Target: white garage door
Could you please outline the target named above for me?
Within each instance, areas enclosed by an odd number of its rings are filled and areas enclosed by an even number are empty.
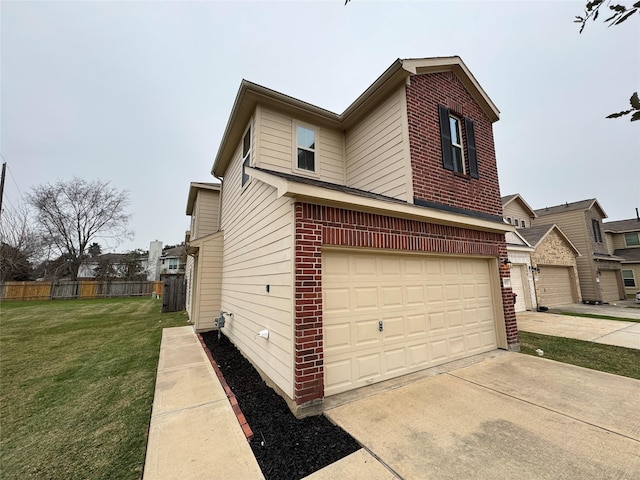
[[[602,298],[603,302],[616,302],[621,299],[619,290],[618,285],[617,275],[617,271],[605,270],[601,270],[600,283]]]
[[[510,275],[512,287],[512,291],[517,295],[516,300],[515,307],[515,311],[518,312],[526,311],[526,302],[524,281],[527,279],[526,274],[522,275],[523,266],[518,264],[512,264],[510,271]]]
[[[570,267],[554,266],[539,266],[540,270],[538,277],[537,291],[538,295],[538,304],[542,306],[551,307],[560,305],[573,303],[577,300],[573,297],[570,271]]]
[[[489,265],[488,260],[360,253],[326,252],[323,256],[323,299],[325,396],[331,395],[398,376],[463,357],[495,349],[497,344]]]

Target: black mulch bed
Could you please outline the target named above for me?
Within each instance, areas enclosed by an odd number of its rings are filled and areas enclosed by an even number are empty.
[[[201,335],[222,373],[227,383],[236,396],[241,409],[255,436],[250,445],[266,480],[286,480],[300,479],[354,452],[360,448],[356,441],[339,427],[334,425],[323,415],[298,419],[292,414],[284,400],[274,390],[267,386],[253,367],[224,335],[218,340],[217,332],[206,332]]]

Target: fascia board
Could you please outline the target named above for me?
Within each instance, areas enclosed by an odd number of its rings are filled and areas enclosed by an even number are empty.
[[[501,222],[494,222],[462,215],[404,203],[389,202],[378,199],[362,197],[348,193],[291,181],[250,168],[246,168],[251,176],[272,186],[278,190],[278,197],[286,196],[299,200],[319,204],[383,215],[397,217],[426,222],[460,227],[497,233],[515,232],[515,227]]]

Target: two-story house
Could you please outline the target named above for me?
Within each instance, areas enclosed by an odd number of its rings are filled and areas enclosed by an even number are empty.
[[[211,173],[220,180],[220,229],[212,249],[221,252],[220,305],[226,321],[223,331],[300,416],[319,412],[323,398],[493,349],[519,347],[504,234],[515,229],[503,222],[492,127],[500,112],[459,57],[397,60],[340,115],[245,80],[241,83]],[[198,256],[205,253],[201,242]]]
[[[536,216],[533,220],[533,225],[550,224],[556,224],[580,252],[580,256],[576,260],[582,301],[597,303],[606,302],[615,302],[625,297],[622,283],[620,258],[609,253],[605,239],[602,221],[607,215],[596,199],[589,199],[535,210]]]
[[[636,293],[640,291],[640,217],[633,219],[607,222],[603,224],[609,252],[621,259],[621,272],[624,288],[625,296],[635,298]]]
[[[218,316],[220,311],[222,248],[223,235],[219,233],[220,227],[220,184],[201,182],[192,182],[189,189],[186,212],[191,217],[190,228],[186,233],[185,241],[187,256],[185,271],[185,278],[187,283],[185,305],[190,321],[197,331],[211,330],[214,326],[214,319]]]
[[[517,293],[517,288],[522,288],[525,299],[528,292],[524,286],[520,287],[516,282],[522,277],[524,285],[529,285],[534,291],[533,295],[538,306],[552,307],[581,301],[581,297],[576,258],[580,256],[580,252],[559,227],[553,223],[542,223],[538,221],[534,224],[538,216],[519,193],[502,197],[503,217],[506,222],[517,227],[516,233],[533,249],[529,252],[508,242],[511,234],[507,234],[507,247],[511,264],[512,289]],[[515,311],[519,311],[517,302]]]

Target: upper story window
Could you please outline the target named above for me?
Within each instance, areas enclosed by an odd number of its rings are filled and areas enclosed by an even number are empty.
[[[299,125],[296,127],[297,149],[297,163],[296,167],[301,170],[304,170],[312,172],[316,172],[316,131]]]
[[[179,265],[179,260],[174,258],[170,259],[169,260],[169,264],[168,266],[169,270],[177,270]]]
[[[242,147],[242,187],[249,181],[249,176],[246,172],[244,168],[250,166],[251,142],[251,127],[249,127],[246,132],[243,138]]]
[[[439,104],[439,114],[443,164],[444,168],[451,171],[469,175],[474,178],[479,178],[477,160],[474,126],[473,121],[467,118],[460,118],[450,113],[449,109]]]
[[[526,225],[525,220],[521,220],[521,225],[519,225],[523,228],[526,228]]]
[[[595,219],[592,219],[592,228],[594,236],[594,240],[598,243],[602,243],[602,237],[599,220]]]
[[[514,222],[513,223],[516,227],[519,226],[519,220],[516,218],[514,218]]]
[[[640,246],[640,235],[636,232],[632,232],[634,233],[626,233],[625,236],[625,242],[626,246]]]
[[[512,221],[511,217],[507,217],[507,223],[511,224],[512,222]]]

